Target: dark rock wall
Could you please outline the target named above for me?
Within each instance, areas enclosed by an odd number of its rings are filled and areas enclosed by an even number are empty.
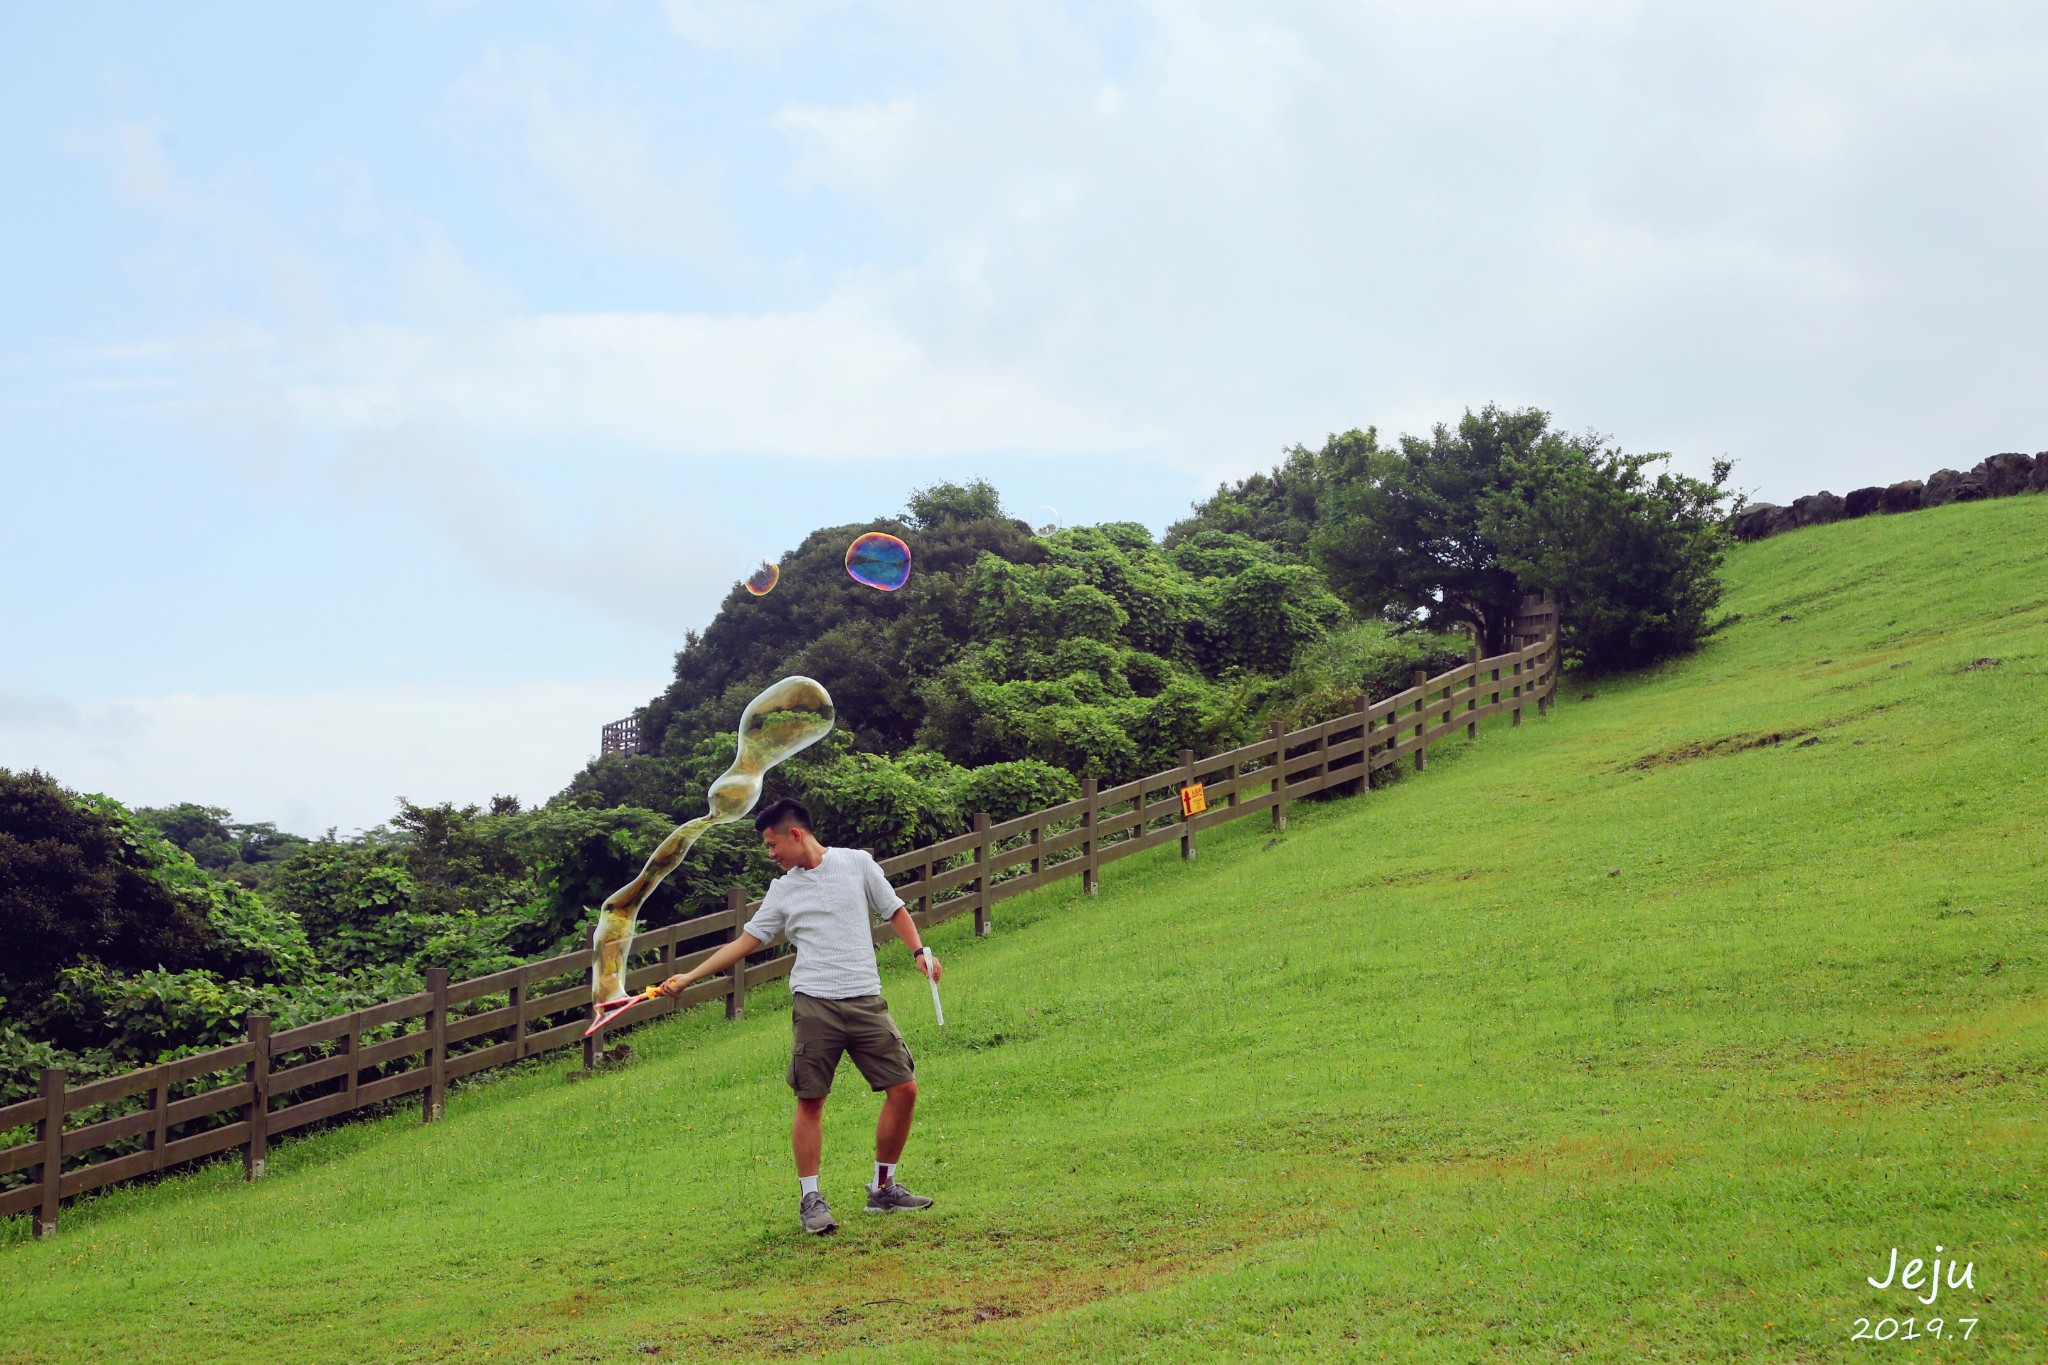
[[[2020,453],[2003,453],[1990,457],[1968,471],[1940,470],[1924,481],[1908,480],[1885,487],[1859,488],[1843,498],[1826,491],[1799,498],[1789,507],[1755,503],[1730,518],[1727,526],[1736,540],[1756,540],[1794,529],[1879,513],[1887,514],[2033,491],[2048,491],[2048,450],[2032,456]]]

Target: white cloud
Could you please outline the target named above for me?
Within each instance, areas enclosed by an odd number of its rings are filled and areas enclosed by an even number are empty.
[[[888,307],[912,335],[953,359],[1021,372],[1069,402],[1113,403],[1198,468],[1235,473],[1284,442],[1365,421],[1418,426],[1488,400],[1538,403],[1571,425],[1600,424],[1634,448],[1674,445],[1692,468],[1728,451],[1775,492],[1924,472],[1926,463],[1974,459],[2048,423],[2042,388],[2016,382],[2022,355],[2048,366],[2048,349],[2022,319],[2048,301],[2048,276],[2017,226],[2048,210],[2048,143],[2030,66],[2048,55],[2048,26],[2004,6],[1655,6],[1630,3],[1413,5],[1160,3],[1121,67],[1055,6],[985,7],[950,25],[935,19],[956,67],[911,91],[785,105],[776,125],[791,139],[799,183],[840,193],[931,244],[916,266],[887,277]]]
[[[797,143],[797,157],[792,176],[797,184],[872,194],[886,192],[916,170],[920,139],[929,132],[928,112],[918,97],[900,96],[890,101],[837,107],[786,106],[774,117],[774,126]]]
[[[1018,449],[1060,454],[1123,450],[1157,441],[1159,430],[1122,415],[1108,402],[1084,404],[1061,398],[1021,370],[938,355],[886,315],[877,286],[860,282],[812,310],[752,315],[694,313],[545,314],[462,328],[436,329],[380,324],[335,328],[316,338],[286,337],[249,329],[94,356],[124,362],[125,382],[154,391],[171,390],[188,413],[226,422],[240,412],[269,424],[283,411],[306,437],[342,436],[421,426],[453,431],[470,440],[516,435],[603,440],[686,458],[775,453],[828,458],[870,458]]]
[[[716,167],[672,143],[659,156],[651,132],[654,121],[650,111],[597,86],[583,65],[545,47],[530,46],[513,53],[495,52],[457,82],[449,100],[449,117],[457,128],[487,131],[507,122],[516,130],[520,181],[536,174],[546,188],[540,195],[522,191],[517,196],[530,212],[549,217],[563,203],[579,211],[582,221],[614,240],[662,255],[693,257],[714,254],[729,243],[729,226],[718,208]]]
[[[220,289],[253,296],[291,328],[317,328],[333,315],[329,275],[321,258],[293,235],[277,230],[266,211],[262,184],[245,177],[224,176],[203,184],[183,174],[166,151],[167,123],[160,118],[120,119],[68,129],[57,140],[67,153],[103,165],[111,198],[147,216],[161,231],[140,273],[159,302],[185,297],[197,298]]]
[[[821,16],[855,7],[849,0],[664,0],[663,8],[674,31],[687,41],[718,49],[768,49],[779,47],[806,33]]]
[[[1915,473],[2038,437],[2048,397],[2021,378],[2048,365],[2034,318],[2048,297],[2032,229],[2048,208],[2048,147],[2033,73],[2048,56],[2048,23],[1999,3],[1784,6],[1509,0],[1454,6],[1156,0],[1110,37],[1100,11],[1026,1],[996,6],[672,1],[670,27],[691,44],[782,53],[757,84],[782,96],[767,122],[788,147],[785,163],[719,167],[699,148],[749,116],[739,104],[690,114],[596,60],[507,46],[458,81],[446,107],[461,135],[509,157],[534,209],[595,238],[715,262],[803,242],[749,215],[788,213],[787,189],[876,244],[810,301],[698,310],[496,312],[273,331],[230,369],[194,367],[176,394],[226,427],[319,440],[401,429],[442,429],[481,451],[514,432],[698,459],[774,453],[859,460],[993,451],[1176,459],[1203,478],[1242,473],[1286,443],[1363,422],[1416,428],[1487,400],[1538,404],[1638,448],[1674,446],[1694,469],[1726,451],[1771,495]],[[116,183],[137,202],[179,202],[179,181],[149,123],[120,127],[105,142]],[[461,256],[446,239],[415,233],[414,270],[463,297]],[[870,81],[845,71],[850,52],[918,53]],[[748,298],[769,271],[728,288]],[[827,76],[793,54],[823,52]]]
[[[663,639],[675,639],[700,623],[733,580],[733,565],[746,563],[744,551],[691,504],[663,505],[640,496],[592,495],[595,523],[580,541],[566,543],[544,530],[547,510],[538,496],[488,467],[460,437],[432,429],[404,428],[356,435],[328,472],[333,483],[357,503],[391,503],[426,517],[485,580],[564,593]]]
[[[0,693],[0,765],[20,770],[38,766],[74,790],[107,792],[134,806],[190,800],[224,807],[246,820],[273,820],[284,828],[309,835],[337,825],[344,833],[388,820],[400,795],[417,802],[485,803],[494,794],[517,795],[531,804],[555,794],[597,749],[601,724],[628,714],[660,688],[658,679],[531,682],[497,687],[386,687],[300,694],[187,694],[83,704]]]

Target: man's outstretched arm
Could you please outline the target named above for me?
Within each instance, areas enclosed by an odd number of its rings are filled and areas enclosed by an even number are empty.
[[[912,952],[914,961],[919,965],[920,970],[935,982],[941,979],[942,969],[935,956],[922,946],[920,934],[911,913],[907,907],[899,907],[889,922],[895,933]]]
[[[697,980],[718,974],[762,947],[761,940],[743,931],[732,941],[721,947],[710,956],[685,972],[672,976],[662,983],[660,990],[664,996],[675,997]]]

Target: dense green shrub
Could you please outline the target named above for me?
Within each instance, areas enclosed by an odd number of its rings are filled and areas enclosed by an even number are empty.
[[[1303,652],[1294,671],[1265,687],[1270,699],[1266,713],[1289,728],[1298,728],[1353,707],[1361,694],[1375,699],[1407,689],[1417,667],[1435,675],[1463,661],[1469,649],[1470,636],[1397,630],[1382,622],[1359,622],[1334,633]]]
[[[252,889],[262,889],[279,862],[309,840],[297,835],[279,831],[272,822],[236,823],[225,809],[182,802],[166,808],[138,808],[134,814],[192,857],[197,865],[215,875]]]
[[[951,784],[959,809],[968,817],[983,811],[998,823],[1074,799],[1080,795],[1080,786],[1070,772],[1031,758],[960,770]]]

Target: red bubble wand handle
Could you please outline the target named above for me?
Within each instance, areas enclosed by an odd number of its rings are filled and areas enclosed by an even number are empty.
[[[583,1036],[588,1038],[614,1022],[634,1007],[660,997],[661,993],[659,986],[649,986],[643,992],[593,1007],[593,1019]]]

